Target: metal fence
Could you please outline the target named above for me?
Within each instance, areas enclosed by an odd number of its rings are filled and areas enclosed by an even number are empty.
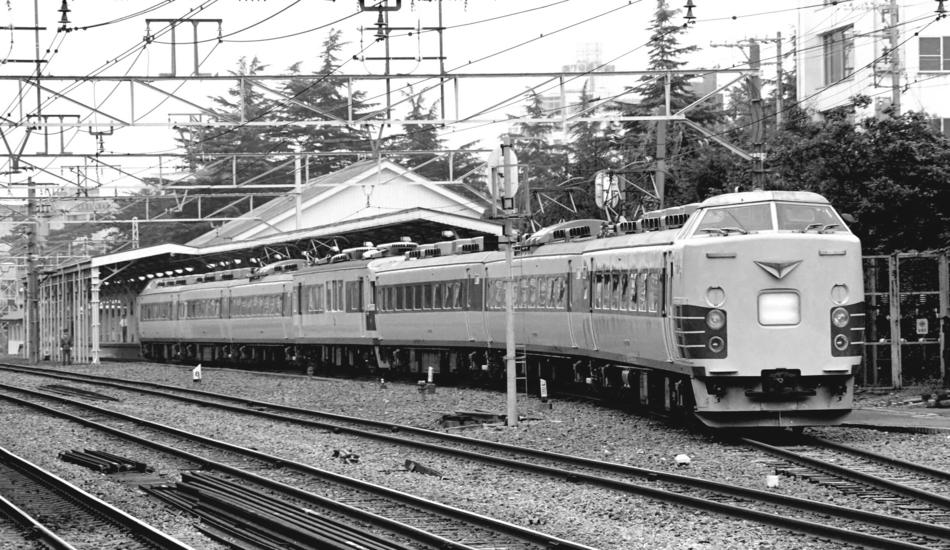
[[[867,386],[893,387],[938,381],[942,384],[948,383],[945,349],[947,343],[942,335],[941,319],[949,314],[948,291],[950,287],[947,252],[935,253],[902,253],[885,256],[864,256],[865,289],[867,309],[866,326],[866,342],[864,357],[856,378],[857,384]]]

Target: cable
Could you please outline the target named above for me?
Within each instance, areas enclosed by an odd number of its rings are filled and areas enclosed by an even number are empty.
[[[69,32],[81,30],[85,31],[91,29],[118,23],[137,17],[158,9],[163,6],[173,2],[176,0],[161,0],[160,2],[152,6],[124,16],[105,22],[88,25],[68,27],[69,28],[61,27],[58,32]]]
[[[863,66],[854,70],[826,87],[798,100],[784,108],[781,112],[785,113],[793,109],[799,108],[803,103],[815,97],[830,88],[849,79],[859,72],[868,69],[887,54],[882,54]],[[897,46],[900,47],[930,26],[944,17],[939,15],[936,17],[928,16],[929,22],[918,29],[913,35],[909,36]],[[712,134],[713,136],[718,137],[747,128],[758,122],[752,120],[751,122]],[[671,156],[666,157],[668,161],[677,158],[681,157],[694,151],[691,149]],[[762,120],[773,117],[779,113],[775,113],[764,116]],[[626,166],[633,166],[638,163],[647,162],[645,161],[636,161]]]

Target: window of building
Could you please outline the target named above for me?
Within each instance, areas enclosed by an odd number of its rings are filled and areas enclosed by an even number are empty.
[[[950,70],[950,37],[920,37],[919,42],[919,71],[946,71]]]
[[[950,118],[932,118],[930,122],[934,130],[941,133],[945,136],[950,138]]]
[[[853,26],[846,26],[822,35],[824,64],[824,85],[830,85],[849,77],[854,69],[854,58],[853,53],[854,45]]]

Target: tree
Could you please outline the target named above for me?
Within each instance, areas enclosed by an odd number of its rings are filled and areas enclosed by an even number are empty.
[[[483,183],[477,180],[479,176],[472,172],[481,162],[475,155],[463,150],[472,147],[475,143],[468,143],[459,148],[464,151],[452,153],[439,152],[445,149],[445,140],[440,136],[438,124],[415,124],[406,126],[402,133],[393,135],[383,140],[382,149],[395,153],[387,157],[408,169],[415,169],[416,173],[434,181],[451,181],[468,174],[462,181],[468,184],[476,184],[481,191]],[[437,119],[438,102],[433,103],[428,109],[424,106],[424,97],[420,94],[414,94],[411,86],[406,93],[410,111],[406,116],[406,120],[421,121]],[[433,151],[432,155],[407,154],[399,155],[398,151]]]
[[[558,222],[568,214],[565,210],[550,203],[544,210],[532,205],[531,201],[537,197],[537,203],[544,203],[542,196],[552,196],[560,202],[565,198],[563,192],[558,189],[560,185],[569,183],[567,168],[568,159],[567,148],[552,141],[554,123],[538,122],[524,122],[519,124],[519,130],[513,141],[513,148],[523,169],[523,179],[516,199],[519,212],[532,212],[534,221],[542,226]],[[543,98],[532,89],[526,93],[525,115],[530,118],[538,119],[547,117],[542,105]],[[537,195],[540,190],[542,195]]]
[[[686,63],[685,56],[698,50],[697,46],[680,46],[680,35],[686,32],[686,27],[673,21],[680,10],[669,8],[666,0],[657,0],[657,7],[650,28],[651,32],[648,69],[657,73],[641,77],[640,82],[633,90],[640,98],[640,102],[625,111],[627,115],[646,116],[666,114],[667,86],[668,79],[670,112],[674,113],[695,102],[699,98],[692,90],[690,85],[691,75],[668,73],[664,76],[661,72],[681,69]],[[689,188],[694,182],[681,173],[681,151],[692,149],[701,137],[691,132],[683,125],[661,121],[626,123],[623,139],[623,154],[628,165],[640,168],[652,167],[656,161],[657,141],[657,128],[662,125],[666,131],[666,158],[678,160],[667,165],[663,204],[670,205],[693,201],[700,190]],[[693,108],[689,113],[690,120],[703,124],[712,123],[720,119],[720,115],[712,105],[702,104]],[[652,186],[652,182],[640,181],[647,187]]]
[[[896,117],[867,118],[855,123],[850,121],[852,109],[839,109],[826,114],[823,120],[804,123],[780,133],[773,144],[772,165],[777,177],[770,185],[775,188],[813,191],[824,195],[841,211],[855,215],[859,221],[855,228],[866,253],[886,253],[910,249],[923,250],[945,247],[950,235],[950,191],[945,183],[950,180],[950,147],[946,139],[932,128],[925,114],[909,112]]]
[[[611,167],[611,158],[616,152],[615,143],[608,138],[608,133],[612,132],[603,122],[580,121],[572,124],[568,129],[571,140],[569,147],[570,159],[568,175],[585,186],[581,191],[572,195],[573,201],[577,208],[576,218],[603,218],[603,213],[596,205],[593,190],[595,173]],[[593,100],[585,84],[582,90],[578,108],[589,116],[594,115],[598,110],[591,107]]]
[[[365,93],[357,91],[350,96],[347,92],[347,81],[334,75],[341,66],[338,55],[345,43],[341,41],[342,31],[331,29],[323,43],[320,68],[312,74],[320,78],[299,78],[299,62],[290,67],[288,71],[297,76],[288,81],[282,91],[294,100],[289,102],[283,102],[279,108],[281,118],[288,121],[302,121],[325,120],[336,123],[323,125],[285,125],[276,131],[280,139],[292,144],[294,149],[310,152],[346,152],[371,150],[371,136],[364,130],[357,127],[340,123],[362,115],[370,107],[365,100]],[[351,155],[313,157],[309,161],[310,174],[321,175],[338,170],[350,164],[356,159]]]

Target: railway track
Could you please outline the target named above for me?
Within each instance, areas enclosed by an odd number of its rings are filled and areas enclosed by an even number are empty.
[[[353,524],[358,521],[359,535],[366,539],[367,525],[376,530],[383,529],[411,542],[410,547],[468,550],[480,548],[505,548],[513,550],[532,550],[553,547],[577,550],[593,550],[586,546],[476,514],[271,455],[107,410],[56,395],[0,383],[0,398],[85,425],[183,459],[182,470],[210,470],[244,486],[246,490],[272,494],[295,505],[305,515],[311,515],[314,508]],[[368,548],[404,548],[397,543],[387,546],[364,546]],[[360,547],[348,542],[339,548]],[[159,487],[154,492],[166,492],[167,488]]]
[[[321,429],[444,453],[547,476],[650,497],[669,502],[769,524],[813,535],[870,547],[893,548],[950,548],[950,529],[946,525],[904,519],[733,486],[702,479],[514,446],[411,427],[256,401],[195,390],[129,381],[102,380],[92,377],[54,372],[57,376],[197,403],[224,408],[237,413],[258,415],[274,420],[304,424]]]
[[[191,550],[188,546],[117,509],[43,469],[4,449],[0,449],[0,511],[20,527],[22,538],[27,544],[20,548],[48,548],[56,550],[74,550],[78,548],[94,548],[104,550]]]
[[[870,499],[894,508],[902,515],[941,525],[950,525],[950,472],[884,456],[879,454],[813,437],[801,436],[779,444],[771,444],[760,440],[743,438],[743,442],[774,457],[771,463],[777,474],[800,477],[865,499]]]

